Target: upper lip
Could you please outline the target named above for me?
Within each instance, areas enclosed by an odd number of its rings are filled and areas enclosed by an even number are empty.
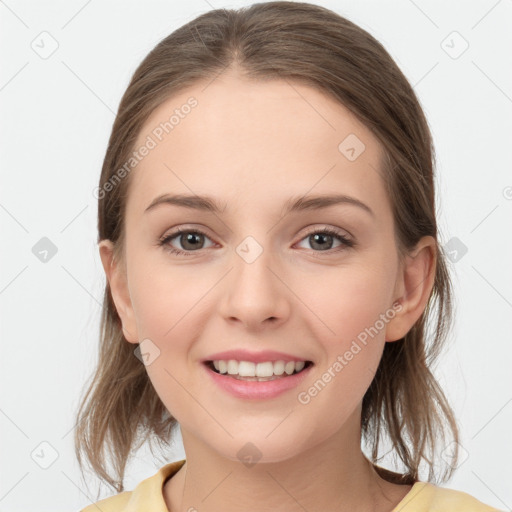
[[[220,360],[230,360],[245,361],[257,363],[266,362],[273,362],[281,360],[286,361],[292,361],[296,362],[303,361],[308,361],[308,359],[277,351],[264,350],[266,351],[253,352],[245,349],[239,349],[235,350],[230,350],[216,353],[202,359],[200,361],[205,362]]]

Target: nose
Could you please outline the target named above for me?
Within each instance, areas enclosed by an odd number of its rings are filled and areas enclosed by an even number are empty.
[[[248,330],[256,332],[266,328],[269,324],[276,327],[286,321],[290,313],[290,296],[293,295],[286,284],[276,258],[272,256],[271,251],[264,250],[255,259],[247,258],[243,251],[234,252],[232,269],[225,280],[220,301],[220,313],[226,321],[243,325]]]

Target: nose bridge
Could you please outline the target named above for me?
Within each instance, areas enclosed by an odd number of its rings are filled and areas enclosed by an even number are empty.
[[[258,324],[270,317],[281,318],[286,314],[287,308],[286,288],[277,276],[279,265],[270,245],[270,236],[265,238],[265,242],[261,243],[254,237],[249,235],[240,242],[235,248],[235,253],[233,257],[233,268],[223,304],[223,314],[225,318],[236,318],[244,323],[253,323]]]

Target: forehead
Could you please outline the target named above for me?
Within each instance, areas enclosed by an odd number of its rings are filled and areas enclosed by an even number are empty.
[[[153,198],[164,193],[182,193],[214,196],[231,205],[240,206],[249,202],[256,208],[282,205],[290,196],[339,192],[354,196],[367,203],[386,202],[381,170],[382,148],[373,133],[344,106],[313,87],[287,80],[257,81],[241,77],[234,72],[226,72],[212,81],[200,82],[172,96],[151,113],[140,132],[135,148],[150,147],[132,172],[127,211],[140,216]]]

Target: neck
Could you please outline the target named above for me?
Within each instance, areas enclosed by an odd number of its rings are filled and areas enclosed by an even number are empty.
[[[374,512],[390,512],[412,487],[392,484],[381,478],[360,449],[360,438],[354,439],[354,434],[359,435],[357,431],[341,431],[323,442],[284,461],[263,463],[259,462],[249,467],[239,461],[233,461],[223,457],[182,428],[182,433],[186,456],[186,464],[164,485],[164,496],[168,509],[172,512],[186,512],[194,509],[203,512],[215,512],[219,510],[226,512],[258,512],[265,509],[279,512],[324,510]]]

